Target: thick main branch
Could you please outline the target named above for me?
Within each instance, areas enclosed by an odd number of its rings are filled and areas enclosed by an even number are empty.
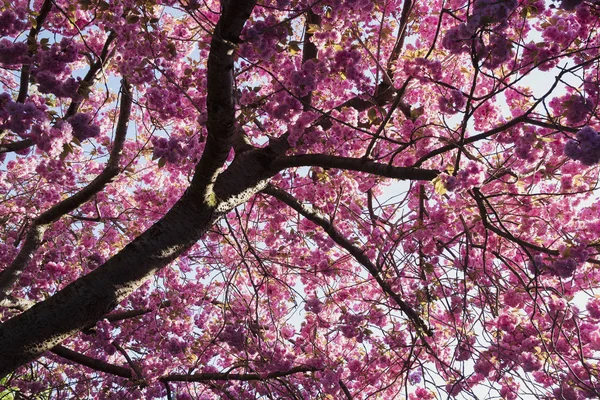
[[[209,59],[208,95],[209,135],[206,147],[190,187],[165,216],[109,260],[92,272],[80,278],[46,300],[0,325],[0,377],[5,376],[16,368],[39,357],[42,353],[54,347],[70,336],[103,317],[160,269],[164,267],[197,242],[222,214],[216,211],[216,198],[214,204],[199,196],[211,193],[217,177],[216,173],[222,166],[231,147],[234,123],[233,103],[229,109],[231,93],[224,93],[220,79],[229,79],[233,65],[231,52],[245,22],[254,7],[254,1],[231,1],[226,3],[215,33]],[[257,182],[249,176],[237,177],[230,174],[227,179],[221,179],[222,193],[243,201],[254,192],[249,187]],[[224,129],[217,124],[223,123]],[[233,171],[244,169],[239,167]]]
[[[343,157],[323,154],[306,154],[286,157],[282,157],[274,161],[272,165],[273,169],[281,170],[292,167],[313,166],[324,168],[333,168],[367,173],[379,176],[403,180],[433,180],[440,172],[436,170],[432,170],[410,167],[398,167],[387,164],[380,163],[360,158]]]

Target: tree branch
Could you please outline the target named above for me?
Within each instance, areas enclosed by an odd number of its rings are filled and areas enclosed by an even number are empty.
[[[398,294],[393,291],[388,283],[381,277],[377,268],[365,254],[363,250],[353,244],[333,226],[332,221],[322,215],[317,211],[309,208],[302,204],[290,194],[269,184],[263,191],[263,192],[276,198],[289,206],[307,219],[319,226],[325,231],[334,242],[347,251],[365,268],[375,280],[384,292],[396,302],[400,308],[419,330],[432,337],[433,332],[421,318],[418,313],[403,300]]]
[[[187,375],[176,375],[178,374],[169,375],[159,379],[163,382],[170,382],[174,381],[189,382],[216,381],[260,381],[284,377],[298,373],[311,372],[319,371],[320,369],[314,367],[304,366],[298,366],[286,371],[280,371],[274,372],[264,375],[252,373],[241,374],[225,373],[203,373]]]
[[[409,167],[398,167],[387,164],[379,163],[370,160],[321,154],[305,154],[278,158],[272,163],[271,167],[275,170],[279,171],[291,167],[314,166],[325,168],[332,168],[362,172],[368,173],[380,176],[404,180],[433,180],[439,173],[439,171]]]
[[[35,25],[31,29],[27,38],[27,43],[29,47],[29,54],[31,57],[34,53],[35,46],[37,43],[37,37],[53,5],[53,0],[45,0],[35,21]],[[16,101],[19,103],[24,103],[27,98],[29,83],[31,64],[24,64],[21,69],[19,93]]]
[[[339,384],[346,397],[348,400],[352,400],[353,398],[348,388],[342,380],[339,380]]]
[[[316,59],[318,55],[318,51],[316,45],[311,41],[313,34],[310,30],[310,26],[314,24],[320,26],[321,22],[320,16],[316,14],[309,8],[306,14],[305,28],[305,32],[303,42],[302,64],[312,59]],[[309,92],[304,96],[300,99],[303,105],[305,111],[309,110],[312,103],[312,92]]]
[[[25,139],[17,142],[7,143],[0,144],[0,154],[5,153],[11,152],[15,152],[26,149],[30,147],[34,144],[33,140],[29,139]]]
[[[278,371],[269,373],[264,375],[255,373],[243,373],[239,374],[233,373],[211,373],[185,374],[169,374],[158,379],[165,384],[169,382],[194,382],[217,381],[261,381],[280,378],[299,373],[314,372],[322,370],[315,367],[305,366],[298,366],[285,371]],[[107,373],[129,379],[133,379],[133,374],[131,369],[102,361],[71,350],[63,346],[59,345],[49,350],[53,353],[67,360],[101,372]],[[119,347],[119,351],[123,350]]]
[[[115,32],[111,30],[106,40],[100,55],[97,60],[93,63],[80,84],[78,91],[79,95],[84,95],[85,93],[93,84],[97,74],[104,66],[111,56],[113,52],[109,52],[110,46],[117,36]],[[82,101],[73,100],[69,106],[63,120],[68,118],[76,113]]]
[[[6,376],[16,368],[38,357],[70,336],[102,318],[154,274],[192,246],[227,210],[248,198],[267,183],[258,184],[271,172],[267,168],[270,162],[263,152],[249,151],[242,153],[241,161],[232,163],[216,184],[215,191],[224,195],[222,203],[207,201],[206,195],[212,193],[212,187],[230,149],[234,122],[233,103],[230,108],[231,94],[224,93],[221,77],[232,84],[231,71],[219,72],[214,68],[233,68],[233,62],[230,53],[246,20],[254,7],[254,2],[231,1],[222,3],[225,8],[217,26],[209,59],[208,93],[209,133],[207,144],[189,189],[162,218],[101,266],[70,284],[49,298],[0,325],[0,377]],[[248,170],[243,163],[254,158],[256,166],[262,168],[257,171]]]
[[[123,80],[120,111],[112,149],[106,167],[92,182],[73,195],[56,204],[36,218],[30,227],[24,243],[12,264],[0,273],[0,299],[6,296],[29,262],[42,242],[44,233],[53,222],[82,205],[99,192],[118,175],[122,149],[125,142],[132,104],[130,88],[127,82]]]
[[[124,348],[119,345],[118,343],[114,342],[112,344],[124,357],[131,368],[136,374],[138,379],[143,381],[144,379],[142,372],[138,365],[133,361]]]
[[[234,83],[234,51],[239,39],[239,35],[255,4],[255,1],[239,2],[232,1],[227,4],[216,26],[211,42],[207,70],[207,128],[208,134],[205,149],[200,160],[196,166],[192,185],[200,190],[200,199],[208,204],[215,204],[214,184],[232,148],[236,132]]]
[[[119,376],[128,379],[133,379],[132,371],[128,368],[123,367],[111,364],[82,354],[69,349],[60,345],[57,345],[49,351],[65,359],[87,367],[99,371]]]

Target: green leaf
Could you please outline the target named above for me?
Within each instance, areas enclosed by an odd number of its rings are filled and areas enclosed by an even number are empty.
[[[290,41],[288,45],[289,50],[292,55],[293,55],[297,54],[301,52],[300,43],[301,42],[295,41]]]
[[[308,27],[308,28],[306,32],[309,34],[313,34],[321,30],[321,27],[317,24],[310,24],[309,22]]]
[[[371,108],[367,113],[368,118],[371,123],[373,123],[377,120],[379,116],[376,109],[375,108]]]
[[[434,185],[435,192],[440,195],[447,193],[447,190],[445,184],[442,180],[440,176],[438,176],[431,181]]]
[[[137,23],[139,21],[140,17],[137,15],[130,15],[126,17],[126,22],[130,24]]]
[[[63,160],[72,152],[72,146],[66,143],[64,144],[63,145],[63,150],[60,155],[59,157],[62,161]]]

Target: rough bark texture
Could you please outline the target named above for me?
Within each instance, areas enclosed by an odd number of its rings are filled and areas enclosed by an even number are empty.
[[[221,216],[265,188],[270,178],[283,169],[308,165],[365,172],[398,179],[430,180],[436,177],[439,171],[395,167],[367,160],[316,154],[286,157],[287,141],[285,137],[277,139],[265,148],[241,151],[226,170],[222,169],[240,128],[235,123],[234,80],[233,71],[234,49],[240,33],[254,6],[254,1],[224,1],[222,15],[213,36],[208,64],[208,95],[207,99],[208,121],[208,137],[204,153],[197,165],[190,187],[164,217],[97,269],[67,286],[53,296],[0,325],[0,377],[4,376],[56,346],[70,336],[96,323],[156,272],[167,265],[200,239]],[[78,357],[59,347],[58,351],[71,358]]]
[[[16,368],[38,357],[81,329],[95,322],[111,310],[158,270],[167,265],[186,249],[193,245],[222,214],[216,210],[217,201],[211,198],[214,183],[231,147],[235,128],[233,92],[233,48],[242,29],[254,6],[254,1],[232,1],[226,3],[220,20],[215,30],[209,60],[209,83],[208,87],[209,133],[206,149],[197,167],[193,182],[184,195],[164,217],[96,270],[74,282],[50,298],[2,324],[0,328],[0,376],[5,376]],[[231,184],[225,176],[222,193],[235,195],[230,197],[243,199],[253,191],[248,191],[257,180],[236,179]]]

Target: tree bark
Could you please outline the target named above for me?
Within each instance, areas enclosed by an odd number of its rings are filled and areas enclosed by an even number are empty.
[[[5,376],[20,366],[35,359],[81,329],[94,323],[111,310],[161,268],[167,265],[197,241],[223,213],[217,210],[218,201],[213,189],[231,146],[235,124],[235,111],[233,97],[233,52],[240,33],[254,6],[254,1],[235,1],[224,2],[224,8],[211,43],[208,90],[209,133],[206,148],[199,162],[191,185],[182,197],[165,216],[99,268],[72,283],[48,299],[0,325],[0,377]],[[257,190],[248,190],[260,180],[255,179],[235,180],[234,184],[228,183],[227,175],[222,181],[223,195],[232,194],[235,200],[243,201]],[[234,205],[236,201],[225,202]]]

